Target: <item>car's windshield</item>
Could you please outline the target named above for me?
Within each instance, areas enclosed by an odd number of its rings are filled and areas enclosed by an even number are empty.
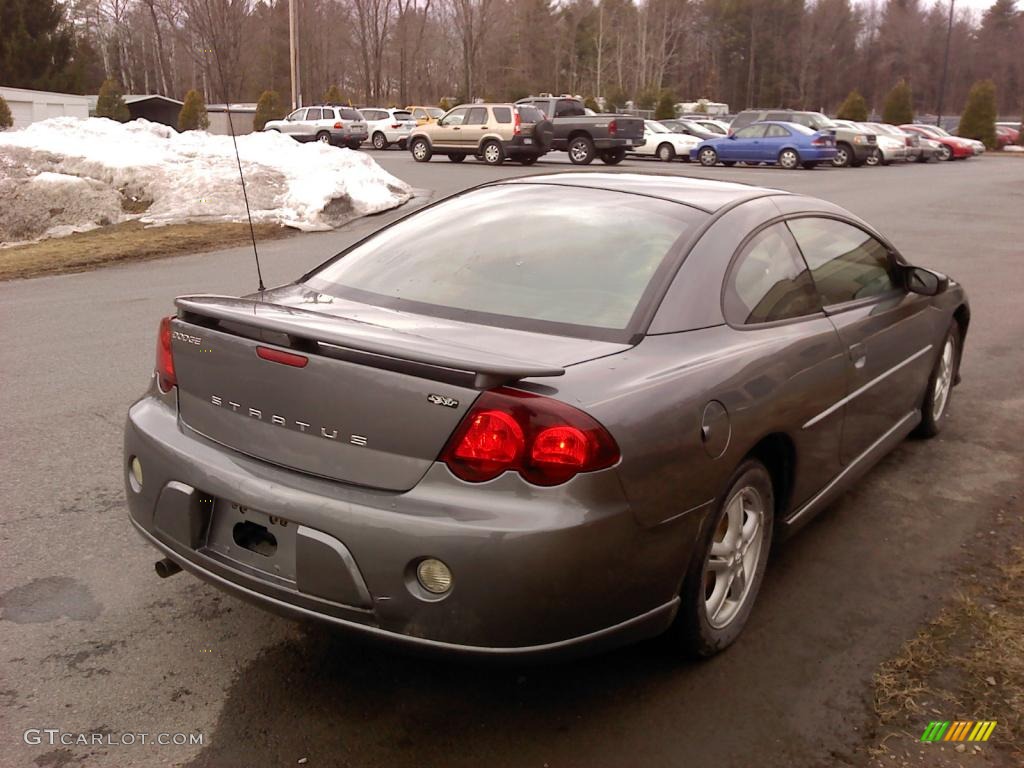
[[[307,283],[318,291],[381,306],[492,325],[595,338],[621,338],[614,331],[628,329],[655,274],[661,269],[674,242],[705,219],[705,215],[679,204],[605,190],[549,184],[510,184],[482,188],[459,196],[398,222],[307,276]]]
[[[435,107],[425,108],[426,113],[434,118],[441,118],[444,114],[444,110]]]
[[[645,126],[646,124],[647,129],[654,133],[670,133],[671,131],[666,127],[658,123],[651,121],[646,121]]]
[[[938,126],[930,126],[930,129],[934,134],[945,137],[950,137],[951,135],[948,131]]]

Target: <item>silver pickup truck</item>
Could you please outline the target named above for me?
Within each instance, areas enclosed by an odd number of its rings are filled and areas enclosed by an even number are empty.
[[[520,100],[515,103],[533,105],[542,111],[554,126],[553,151],[567,151],[573,164],[588,165],[597,157],[607,164],[616,165],[624,159],[627,152],[644,144],[644,121],[640,118],[610,114],[588,114],[581,100],[570,97],[531,96]]]

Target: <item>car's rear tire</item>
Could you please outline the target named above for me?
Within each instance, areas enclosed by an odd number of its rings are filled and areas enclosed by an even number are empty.
[[[346,143],[347,147],[352,150],[357,150],[361,147],[361,142],[357,141],[351,141]]]
[[[784,169],[789,170],[794,170],[800,165],[801,161],[799,155],[795,150],[787,148],[782,150],[779,154],[777,160],[778,164]]]
[[[598,155],[603,163],[609,165],[616,165],[622,162],[626,156],[626,148],[617,148],[613,149],[604,150]]]
[[[381,132],[375,132],[372,138],[372,145],[377,150],[386,150],[390,145],[385,135]]]
[[[657,158],[664,162],[670,162],[674,160],[676,155],[675,151],[672,145],[666,142],[659,145],[656,151]]]
[[[817,165],[817,161],[807,161],[802,164],[804,169],[811,170],[815,169]]]
[[[701,165],[707,167],[712,167],[718,164],[718,154],[712,147],[706,147],[698,153],[698,159]]]
[[[735,641],[747,622],[762,582],[770,550],[774,518],[774,491],[771,476],[759,460],[750,458],[744,461],[731,476],[719,504],[709,518],[683,583],[680,608],[671,633],[686,652],[703,657],[709,657],[723,650]]]
[[[531,155],[522,155],[517,158],[520,163],[525,166],[531,166],[537,162],[539,156],[530,154]]]
[[[946,421],[953,387],[957,379],[961,350],[961,340],[959,324],[954,320],[944,340],[934,367],[929,377],[926,391],[921,410],[922,420],[914,433],[920,437],[929,438],[936,436],[942,429]]]
[[[595,149],[592,140],[586,135],[576,137],[569,143],[568,152],[570,160],[573,164],[582,165],[588,165],[594,160],[595,154]]]
[[[316,134],[316,141],[320,143],[324,143],[329,145],[332,144],[330,133],[326,131],[322,131]]]
[[[449,161],[455,163],[462,163],[465,159],[465,154],[459,153],[452,153],[448,155]]]
[[[504,151],[500,143],[495,140],[488,140],[481,146],[480,155],[485,163],[489,165],[495,166],[503,164],[505,157]]]
[[[432,150],[428,141],[422,138],[417,138],[412,141],[410,145],[410,151],[414,158],[418,162],[428,162],[432,156]]]
[[[875,167],[883,164],[884,158],[880,149],[876,148],[867,155],[864,163],[870,167]]]
[[[831,161],[834,167],[848,167],[852,164],[853,152],[852,147],[848,144],[844,142],[836,143],[836,153]]]

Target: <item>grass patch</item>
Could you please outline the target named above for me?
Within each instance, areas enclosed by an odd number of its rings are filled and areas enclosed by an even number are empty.
[[[874,705],[877,718],[875,743],[867,749],[869,766],[949,766],[966,765],[965,759],[982,760],[987,765],[1024,766],[1024,548],[1014,545],[1020,541],[1021,520],[1009,510],[1004,510],[995,526],[1003,530],[982,532],[979,554],[985,560],[967,571],[958,588],[939,615],[905,645],[897,656],[882,665],[875,676]],[[923,744],[919,740],[928,722],[935,720],[993,720],[998,723],[988,742],[977,744],[972,742]]]
[[[128,261],[138,261],[179,254],[194,253],[236,246],[251,242],[248,223],[189,223],[147,228],[136,220],[64,237],[0,249],[0,280],[84,271],[107,264]],[[286,236],[293,231],[276,224],[255,224],[257,241]]]

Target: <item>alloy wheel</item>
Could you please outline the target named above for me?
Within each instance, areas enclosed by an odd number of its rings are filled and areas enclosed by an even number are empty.
[[[799,158],[796,153],[791,150],[784,150],[779,157],[779,164],[785,169],[790,170],[795,168],[799,162]]]
[[[714,535],[704,574],[704,597],[707,622],[716,629],[723,629],[741,612],[750,596],[750,592],[763,552],[762,533],[765,517],[765,503],[759,491],[750,484],[737,490],[729,500]]]
[[[376,134],[373,139],[373,145],[376,149],[380,150],[384,149],[385,140],[382,134]]]
[[[330,144],[330,136],[325,133],[321,133],[316,139],[321,143]]]
[[[953,379],[955,356],[953,338],[947,338],[942,352],[938,374],[935,379],[932,403],[932,416],[936,422],[942,417],[948,401]]]
[[[587,147],[581,142],[576,142],[570,148],[569,153],[572,160],[577,163],[582,163],[587,159],[588,155]]]
[[[416,142],[413,147],[412,151],[413,155],[416,160],[421,160],[425,159],[427,152],[427,148],[425,142]]]
[[[700,152],[699,160],[703,166],[712,166],[716,164],[718,159],[715,150],[707,148]]]
[[[837,167],[844,167],[849,164],[849,156],[847,150],[842,147],[837,147],[836,152],[833,158],[833,165]]]

